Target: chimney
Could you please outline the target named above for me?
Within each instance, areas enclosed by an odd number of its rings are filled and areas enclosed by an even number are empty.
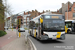
[[[59,10],[57,8],[57,13],[59,13]]]
[[[62,3],[62,7],[64,4],[65,3]]]

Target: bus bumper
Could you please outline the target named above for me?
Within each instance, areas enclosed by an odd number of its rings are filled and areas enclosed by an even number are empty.
[[[62,34],[60,38],[54,38],[56,39],[50,38],[47,36],[42,35],[40,39],[41,40],[65,40],[65,34]]]

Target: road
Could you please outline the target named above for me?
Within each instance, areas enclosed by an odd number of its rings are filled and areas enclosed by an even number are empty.
[[[37,49],[38,50],[75,50],[75,34],[66,34],[66,39],[64,40],[53,41],[49,40],[50,41],[46,40],[48,41],[39,41],[36,39],[30,36],[29,37],[32,41],[36,47]],[[24,32],[28,34],[28,31]]]

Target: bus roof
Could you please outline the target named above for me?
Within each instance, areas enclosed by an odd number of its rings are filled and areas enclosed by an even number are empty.
[[[73,21],[75,20],[65,20],[65,22],[68,22]]]
[[[34,21],[40,18],[41,16],[42,15],[63,15],[61,14],[52,14],[51,12],[48,12],[44,13],[36,17],[35,18],[30,20],[30,21]]]
[[[65,20],[65,22],[70,22],[75,23],[75,20]]]
[[[61,14],[52,14],[51,12],[47,12],[40,15],[63,15]]]

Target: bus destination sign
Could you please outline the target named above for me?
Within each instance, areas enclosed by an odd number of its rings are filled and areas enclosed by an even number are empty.
[[[58,19],[60,17],[56,16],[52,16],[52,18]]]

